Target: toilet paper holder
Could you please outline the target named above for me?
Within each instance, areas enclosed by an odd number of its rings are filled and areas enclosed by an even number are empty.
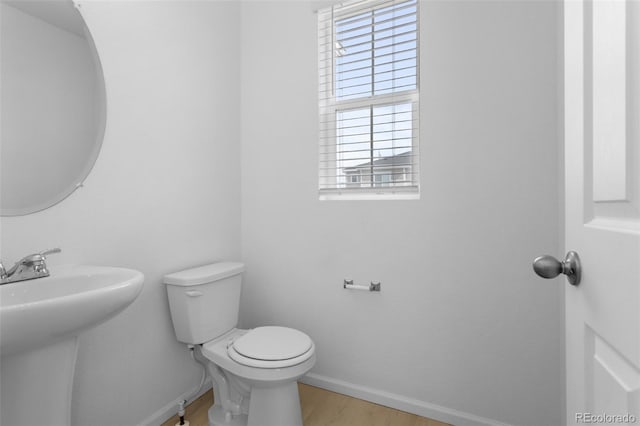
[[[369,286],[359,285],[355,285],[352,279],[344,279],[343,286],[344,289],[361,290],[373,292],[381,292],[381,283],[372,281],[370,282]]]

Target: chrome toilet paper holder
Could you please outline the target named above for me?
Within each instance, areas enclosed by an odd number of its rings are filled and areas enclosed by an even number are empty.
[[[372,281],[370,282],[369,286],[359,285],[355,285],[353,279],[344,279],[343,286],[344,289],[361,290],[373,292],[381,292],[381,283]]]

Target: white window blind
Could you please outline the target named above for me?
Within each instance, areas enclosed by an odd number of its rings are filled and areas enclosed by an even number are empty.
[[[414,0],[369,0],[348,3],[320,10],[318,16],[320,143],[319,186],[321,198],[330,198],[334,195],[419,193],[418,123],[419,89],[419,47],[418,2]]]

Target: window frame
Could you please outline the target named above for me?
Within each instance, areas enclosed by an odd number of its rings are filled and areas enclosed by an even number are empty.
[[[392,199],[420,199],[419,110],[420,76],[420,0],[415,1],[416,13],[416,80],[415,89],[404,90],[399,92],[365,96],[359,98],[339,99],[336,94],[335,75],[337,56],[335,52],[337,44],[335,37],[336,22],[367,12],[403,3],[408,0],[363,0],[332,7],[318,11],[319,117],[320,136],[319,151],[319,200],[350,199],[367,199],[371,200]],[[375,186],[373,174],[370,180],[372,184],[368,187],[353,187],[353,183],[346,177],[342,187],[338,187],[337,176],[322,176],[330,168],[322,163],[337,163],[337,114],[341,111],[372,108],[379,106],[403,104],[411,104],[412,123],[416,123],[411,135],[412,145],[411,153],[412,185],[393,186],[393,179],[388,186]],[[407,167],[402,167],[404,174]],[[360,183],[364,181],[361,176]],[[371,78],[376,78],[374,73]]]

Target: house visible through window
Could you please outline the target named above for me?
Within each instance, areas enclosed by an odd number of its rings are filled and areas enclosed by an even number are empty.
[[[328,198],[366,194],[374,198],[381,194],[403,194],[416,199],[419,187],[418,122],[419,80],[418,5],[417,0],[391,1],[368,0],[349,3],[318,11],[319,67],[320,144],[319,185],[321,198]]]

